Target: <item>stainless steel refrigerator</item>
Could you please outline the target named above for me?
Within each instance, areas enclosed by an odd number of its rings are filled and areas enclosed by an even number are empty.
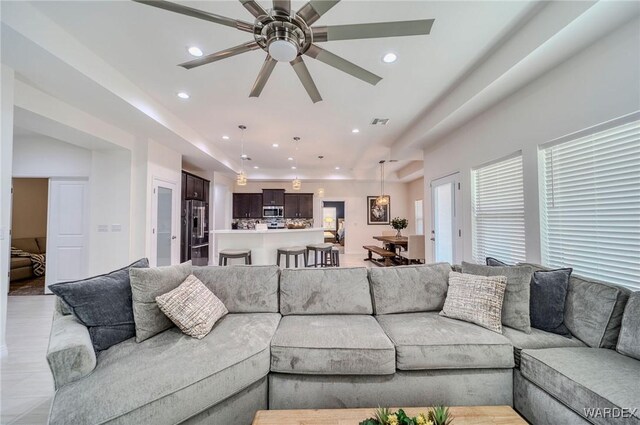
[[[209,249],[209,218],[208,203],[197,200],[187,200],[185,212],[183,220],[183,247],[182,251],[183,255],[182,262],[191,260],[193,265],[208,265]]]

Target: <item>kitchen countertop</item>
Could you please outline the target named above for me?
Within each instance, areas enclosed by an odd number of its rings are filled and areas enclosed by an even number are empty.
[[[288,229],[278,229],[256,230],[233,229],[215,230],[211,230],[210,233],[215,234],[263,234],[282,233],[305,232],[324,231],[324,228],[316,228],[294,229]]]

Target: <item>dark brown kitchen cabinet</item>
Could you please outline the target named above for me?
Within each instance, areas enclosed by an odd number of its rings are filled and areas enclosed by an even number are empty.
[[[233,218],[262,218],[262,209],[263,203],[262,194],[246,193],[233,193]]]
[[[185,185],[184,199],[188,200],[192,199],[195,200],[199,200],[208,201],[208,190],[209,182],[203,179],[193,175],[184,173]],[[205,189],[205,181],[206,183],[207,189]]]
[[[262,197],[263,201],[263,206],[284,206],[284,199],[285,189],[263,189]]]
[[[313,193],[308,193],[290,194],[284,193],[284,216],[291,219],[298,218],[313,219]]]

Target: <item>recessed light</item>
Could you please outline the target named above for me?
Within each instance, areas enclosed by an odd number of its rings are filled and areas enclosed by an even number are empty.
[[[354,128],[352,131],[352,133],[358,133],[361,131],[357,128]]]
[[[249,157],[245,154],[242,154],[241,157],[243,159],[245,159]]]
[[[382,59],[384,63],[392,63],[396,61],[397,59],[397,55],[393,53],[389,52],[390,53],[385,54]]]
[[[341,167],[337,166],[336,165],[335,170],[340,170],[340,168]]]
[[[191,46],[193,47],[189,47],[188,50],[189,54],[190,54],[195,57],[199,57],[203,56],[203,53],[201,49],[195,46]]]
[[[272,147],[276,148],[279,147],[279,144],[275,143],[271,145],[273,146]]]
[[[229,136],[225,135],[223,135],[222,138],[224,140],[229,140],[230,138]]]
[[[292,160],[295,158],[291,157],[286,158],[290,161],[294,161]]]
[[[292,166],[291,169],[294,170],[298,168],[296,166]]]
[[[185,92],[178,92],[177,95],[179,98],[184,99],[189,99],[190,97],[190,95]]]
[[[252,168],[256,169],[259,169],[259,166],[255,166]]]

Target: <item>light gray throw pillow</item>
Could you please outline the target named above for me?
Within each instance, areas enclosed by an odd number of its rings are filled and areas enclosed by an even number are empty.
[[[617,345],[616,351],[624,355],[640,360],[640,292],[633,292],[630,296],[626,305],[623,316],[621,329]]]
[[[502,333],[501,313],[507,281],[505,276],[495,276],[487,277],[460,273],[452,271],[449,275],[449,287],[446,300],[439,315],[473,323],[498,333]]]
[[[502,324],[509,327],[531,334],[530,313],[530,285],[533,269],[529,266],[513,266],[505,267],[480,265],[462,262],[462,272],[465,273],[483,276],[506,276],[507,282],[502,310]]]
[[[136,331],[136,341],[141,342],[173,326],[172,321],[161,311],[156,302],[156,297],[169,292],[178,287],[192,272],[192,265],[190,261],[178,265],[143,269],[129,269],[133,303],[133,312]]]

